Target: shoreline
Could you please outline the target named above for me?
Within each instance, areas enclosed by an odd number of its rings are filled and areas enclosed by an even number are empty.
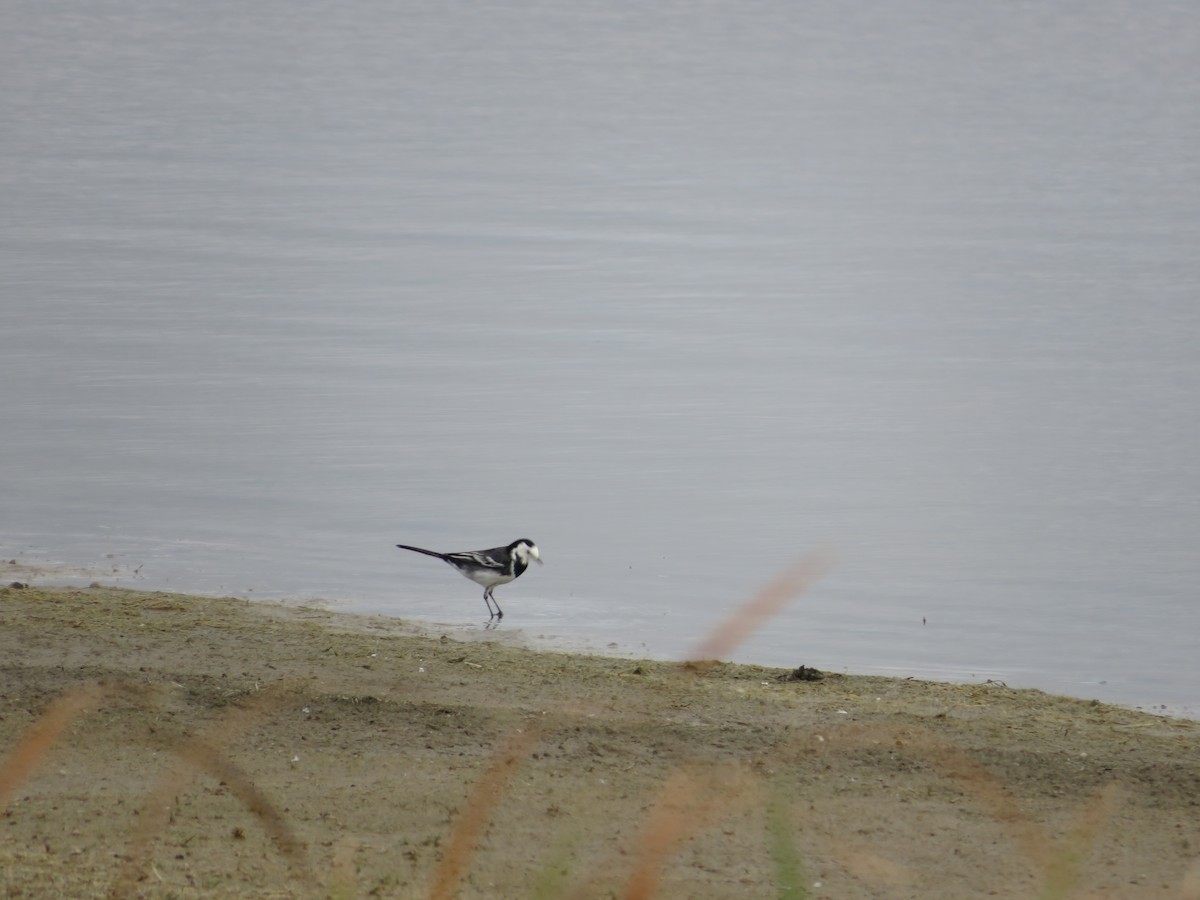
[[[125,569],[109,578],[96,567],[71,567],[51,562],[25,562],[0,559],[0,586],[16,581],[50,590],[101,586],[118,590],[174,593],[211,599],[233,599],[268,606],[315,610],[346,616],[351,620],[375,620],[385,625],[394,625],[400,634],[446,634],[456,640],[497,640],[535,652],[568,653],[635,660],[642,659],[669,663],[682,661],[669,655],[649,656],[634,644],[620,644],[600,638],[590,639],[584,635],[530,634],[519,627],[492,631],[472,622],[404,618],[388,613],[357,610],[353,601],[342,598],[321,596],[255,595],[245,592],[233,594],[205,591],[178,591],[168,587],[131,586],[128,581],[137,579],[136,569]],[[1090,696],[1045,686],[1017,685],[1014,690],[1037,690],[1050,695],[1100,703],[1150,715],[1189,721],[1200,721],[1200,705],[1169,703]],[[943,672],[906,669],[901,672],[878,667],[873,671],[868,667],[865,671],[842,669],[825,671],[840,677],[857,675],[963,685],[981,685],[995,682],[1006,688],[1011,687],[1003,673],[997,673],[995,678],[963,671]],[[742,664],[772,667],[772,664],[735,655],[731,660]]]
[[[301,609],[329,614],[336,621],[345,616],[344,626],[353,629],[356,622],[372,623],[370,627],[411,636],[447,636],[451,639],[464,642],[495,641],[534,653],[554,653],[681,665],[686,659],[648,655],[631,644],[623,645],[616,642],[589,641],[587,637],[547,633],[532,635],[518,626],[490,631],[475,623],[400,617],[384,613],[360,612],[349,608],[351,601],[326,597],[260,599],[255,597],[237,596],[229,598],[286,609]],[[1050,696],[1104,705],[1152,716],[1200,723],[1200,710],[1191,707],[1114,701],[1032,686],[1011,686],[1003,679],[971,674],[901,674],[888,671],[853,671],[824,669],[822,673],[834,677],[859,677],[978,687],[993,685],[1017,691],[1034,691]],[[731,664],[782,670],[788,668],[750,659],[738,658],[736,654],[726,661]],[[221,594],[198,594],[205,597],[220,598]]]
[[[4,675],[0,749],[9,759],[0,779],[14,780],[13,751],[66,695],[82,704],[6,798],[7,844],[0,852],[8,890],[100,897],[120,881],[130,897],[428,896],[448,876],[461,897],[528,896],[619,896],[636,877],[652,877],[663,896],[752,897],[778,895],[786,873],[776,848],[786,843],[811,897],[1034,896],[1062,877],[1088,896],[1200,896],[1200,723],[1029,690],[872,676],[830,675],[817,682],[781,682],[782,669],[717,662],[693,671],[676,663],[520,647],[489,632],[457,633],[395,619],[296,605],[102,587],[0,588],[0,649]],[[165,798],[170,814],[146,832],[150,809]]]

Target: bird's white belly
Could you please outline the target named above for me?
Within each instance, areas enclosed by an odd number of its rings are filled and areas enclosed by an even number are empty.
[[[486,588],[494,587],[500,585],[508,583],[514,579],[514,577],[498,571],[490,571],[485,570],[481,571],[468,573],[462,573],[468,578]]]

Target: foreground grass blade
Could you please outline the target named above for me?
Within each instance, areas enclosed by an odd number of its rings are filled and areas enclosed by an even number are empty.
[[[765,587],[735,610],[697,646],[691,657],[693,667],[702,666],[706,661],[725,659],[752,634],[773,617],[789,602],[827,573],[832,566],[832,556],[826,552],[815,552],[807,555],[784,571]]]
[[[280,683],[258,693],[248,702],[231,710],[198,736],[181,740],[173,749],[179,758],[178,762],[163,773],[144,801],[135,827],[132,831],[125,860],[111,891],[113,897],[130,896],[150,863],[150,849],[154,840],[166,827],[175,796],[182,791],[198,771],[205,771],[227,784],[236,797],[256,816],[292,867],[293,877],[314,883],[304,857],[304,846],[294,835],[282,815],[246,774],[222,755],[221,748],[243,734],[265,715],[277,709],[295,695],[297,684]]]
[[[449,841],[447,849],[435,872],[430,893],[431,900],[450,900],[475,850],[478,838],[521,761],[528,757],[540,736],[539,728],[531,726],[513,733],[473,788],[459,817]]]
[[[1061,843],[1057,854],[1051,861],[1046,873],[1046,884],[1038,900],[1066,900],[1078,882],[1082,872],[1082,866],[1095,843],[1100,830],[1111,818],[1115,810],[1118,788],[1114,782],[1102,788]]]
[[[57,742],[67,728],[78,716],[94,709],[105,699],[112,696],[126,696],[143,703],[153,697],[153,690],[142,687],[94,682],[79,686],[57,698],[27,730],[18,743],[0,765],[0,809],[4,806],[13,792],[30,777],[51,747]]]
[[[1067,837],[1057,842],[1030,816],[1024,812],[1003,781],[961,747],[929,731],[907,726],[902,729],[851,725],[825,731],[822,748],[837,752],[849,747],[894,746],[905,754],[923,760],[975,802],[1005,831],[1021,853],[1028,859],[1043,882],[1039,900],[1064,900],[1072,894],[1082,874],[1082,867],[1102,828],[1113,818],[1119,789],[1115,782],[1103,787],[1080,815]]]
[[[805,874],[802,868],[789,816],[788,803],[791,792],[782,779],[776,779],[766,809],[766,820],[771,856],[776,868],[776,877],[781,900],[807,900],[809,895],[805,886]]]
[[[657,895],[662,873],[668,858],[684,840],[709,824],[715,817],[733,814],[761,793],[755,789],[756,781],[740,766],[723,765],[714,767],[687,766],[676,770],[663,785],[647,817],[639,843],[640,853],[624,896],[626,900],[649,900]]]

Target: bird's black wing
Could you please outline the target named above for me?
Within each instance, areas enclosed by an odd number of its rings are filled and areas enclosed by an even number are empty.
[[[511,555],[506,547],[477,551],[468,551],[456,552],[443,555],[442,558],[448,561],[457,562],[482,568],[500,570],[506,570],[511,560]]]

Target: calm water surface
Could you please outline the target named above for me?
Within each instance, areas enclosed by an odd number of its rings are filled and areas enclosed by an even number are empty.
[[[398,541],[452,551],[534,537],[548,563],[498,592],[509,628],[549,642],[681,657],[738,602],[805,550],[833,547],[838,567],[736,654],[740,660],[847,671],[984,680],[1195,714],[1200,707],[1200,465],[1200,302],[1200,6],[1112,2],[962,8],[916,0],[871,9],[835,4],[516,3],[490,8],[439,3],[17,3],[6,12],[0,102],[0,273],[3,307],[0,555],[139,586],[269,597],[326,598],[352,610],[479,626],[485,615],[478,589],[438,563],[393,549]]]

